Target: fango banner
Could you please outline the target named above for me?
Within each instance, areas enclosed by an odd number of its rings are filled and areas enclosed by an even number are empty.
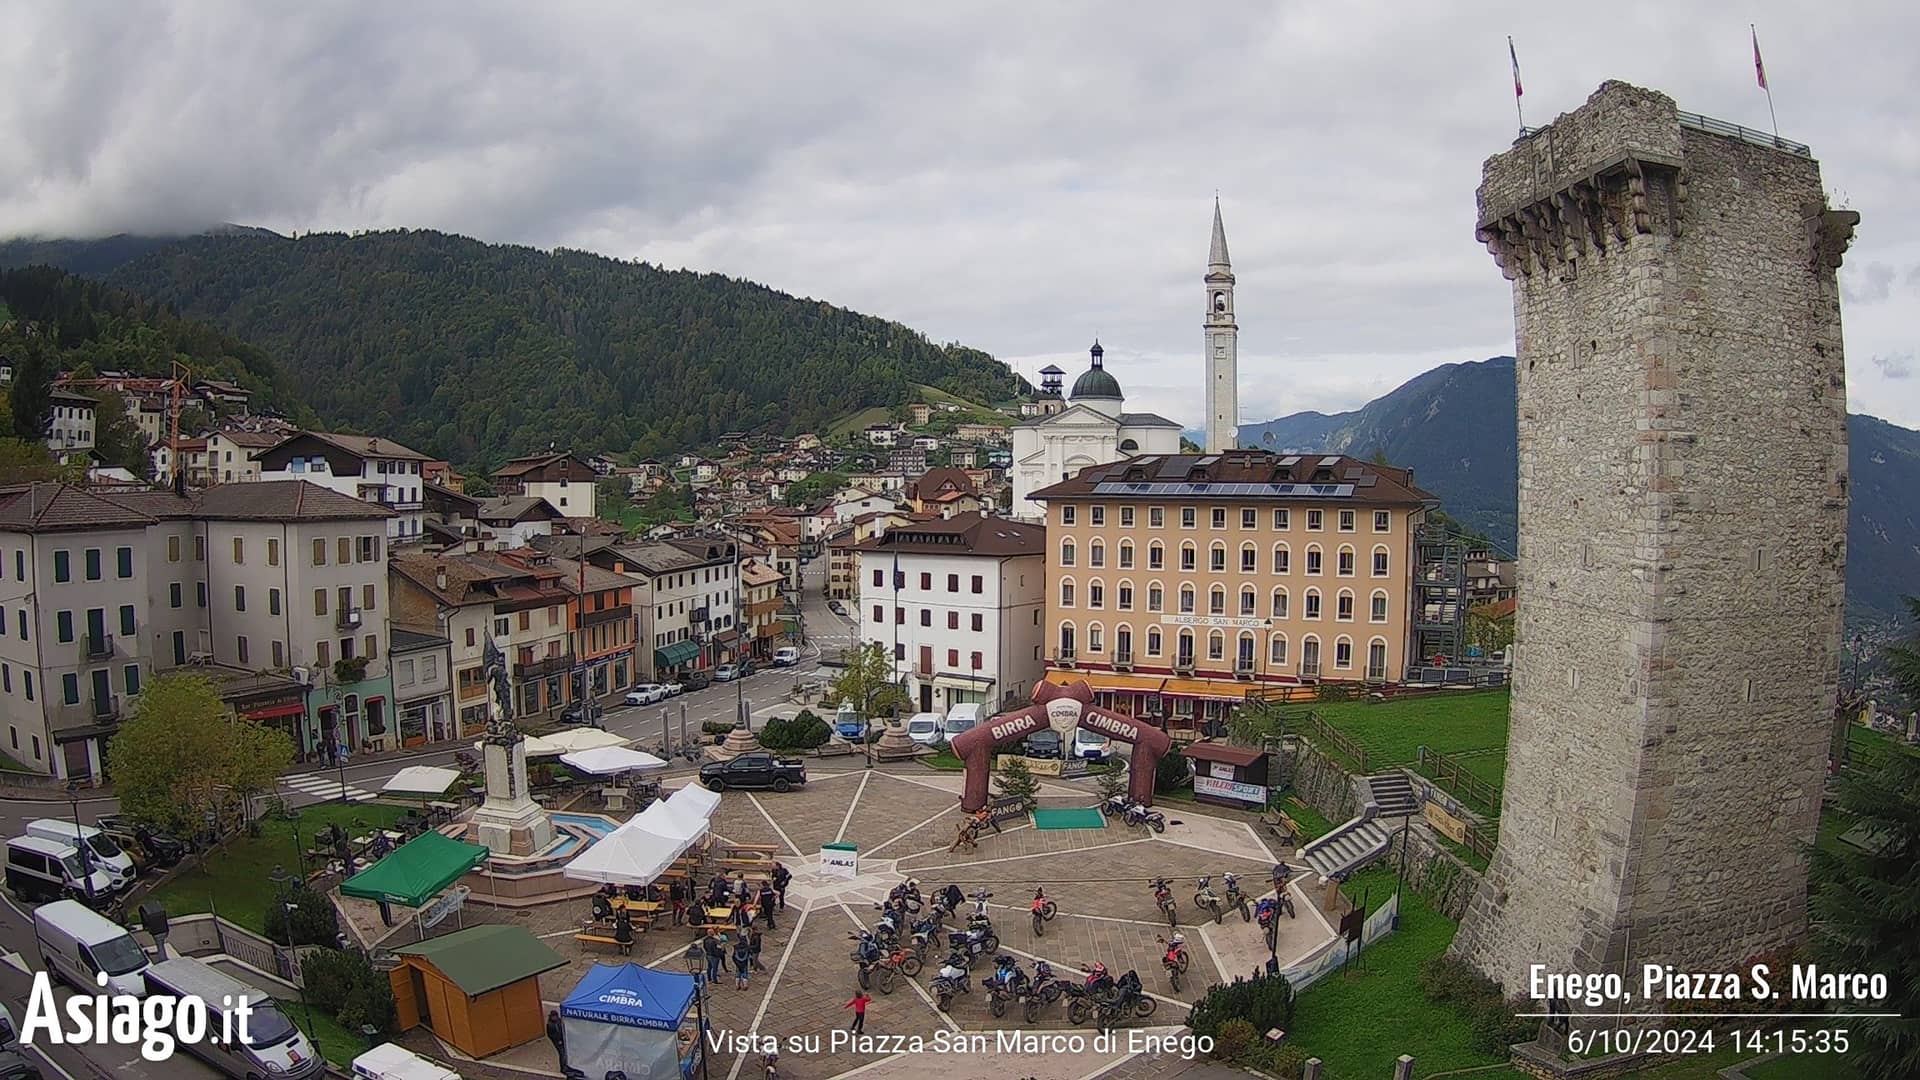
[[[819,872],[824,876],[833,876],[851,879],[857,876],[858,870],[857,845],[850,843],[828,843],[821,846]]]

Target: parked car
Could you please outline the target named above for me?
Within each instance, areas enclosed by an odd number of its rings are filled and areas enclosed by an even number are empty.
[[[61,842],[78,848],[84,845],[90,862],[106,869],[117,878],[129,881],[135,876],[134,860],[112,836],[95,826],[81,825],[55,818],[44,818],[27,823],[23,834]]]
[[[773,655],[773,665],[781,667],[797,665],[800,656],[799,649],[795,647],[783,647],[776,650]]]
[[[714,669],[712,679],[718,682],[729,682],[735,679],[739,673],[735,665],[730,663],[724,663],[719,665]]]
[[[698,691],[711,685],[712,677],[706,670],[695,670],[686,673],[679,678],[679,685],[683,691]]]
[[[1044,759],[1061,759],[1063,740],[1059,734],[1049,728],[1029,735],[1024,741],[1024,755],[1031,758]]]
[[[635,685],[624,697],[625,704],[631,706],[641,706],[654,704],[665,700],[669,695],[668,688],[659,684],[648,683]]]
[[[667,697],[671,697],[678,696],[684,692],[686,688],[683,682],[679,681],[666,682],[668,683],[659,684],[664,690]]]
[[[878,729],[877,725],[856,716],[837,715],[834,725],[834,732],[845,740],[858,743],[867,735]]]
[[[712,762],[702,765],[699,774],[701,782],[711,790],[718,792],[730,788],[769,788],[778,792],[785,792],[796,786],[804,786],[807,780],[804,763],[797,760],[776,758],[771,754],[744,754],[724,762]]]
[[[604,711],[595,701],[570,705],[563,709],[560,718],[561,724],[601,727]]]
[[[90,992],[104,974],[106,993],[140,996],[146,991],[143,974],[149,964],[146,953],[124,928],[74,900],[63,900],[39,906],[33,915],[36,939],[41,957],[52,977]]]
[[[906,727],[907,734],[915,743],[926,746],[938,745],[942,740],[941,726],[943,719],[940,713],[934,712],[921,712],[913,715],[908,721]]]
[[[1082,727],[1075,730],[1072,746],[1073,758],[1100,762],[1105,761],[1111,752],[1110,740],[1089,729]]]
[[[840,600],[836,599],[828,601],[828,607],[831,612],[835,614],[844,616],[847,614],[845,606]]]

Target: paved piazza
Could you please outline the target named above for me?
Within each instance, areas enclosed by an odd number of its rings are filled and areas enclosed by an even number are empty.
[[[1026,963],[1042,957],[1064,975],[1098,959],[1117,973],[1134,968],[1159,1006],[1134,1037],[1174,1035],[1207,985],[1260,968],[1269,955],[1257,927],[1230,912],[1225,923],[1202,925],[1192,899],[1196,875],[1234,871],[1247,887],[1264,889],[1277,856],[1249,824],[1182,803],[1162,804],[1170,825],[1162,836],[1112,823],[1105,829],[1039,831],[1026,824],[1006,824],[971,850],[948,852],[958,820],[959,775],[898,768],[811,770],[807,788],[789,793],[726,791],[712,827],[722,841],[773,844],[794,874],[786,911],[764,942],[763,964],[748,990],[735,990],[729,973],[708,994],[709,1021],[721,1033],[748,1032],[780,1039],[782,1075],[808,1080],[837,1076],[924,1078],[932,1067],[948,1078],[1027,1077],[1062,1080],[1196,1072],[1161,1055],[1129,1052],[1129,1033],[1121,1031],[1115,1049],[1013,1054],[992,1051],[936,1057],[835,1041],[852,1019],[843,1006],[856,990],[849,934],[872,923],[877,902],[903,877],[918,877],[924,893],[955,883],[964,891],[988,887],[1001,947]],[[865,1028],[870,1036],[918,1036],[932,1044],[937,1032],[984,1034],[986,1045],[1023,1026],[1017,1010],[1001,1021],[992,1017],[976,980],[990,972],[985,960],[975,968],[975,989],[941,1014],[927,991],[931,970],[874,999]],[[526,922],[573,962],[541,980],[548,997],[559,997],[604,951],[586,951],[570,938],[584,900],[521,913],[488,912],[480,918]],[[1171,878],[1194,961],[1177,994],[1162,973],[1155,937],[1167,933],[1147,884],[1156,875]],[[1308,893],[1296,892],[1297,919],[1282,919],[1279,959],[1291,963],[1333,936]],[[662,924],[642,936],[633,954],[638,962],[680,971],[691,931]],[[521,1076],[558,1071],[544,1039],[472,1068],[475,1075]],[[838,840],[859,845],[858,878],[823,877],[817,870],[820,845]],[[1042,807],[1087,807],[1098,801],[1091,786],[1045,781]],[[714,1078],[759,1077],[758,1060],[743,1051],[723,1050],[710,1063]],[[1033,936],[1025,909],[1035,887],[1043,886],[1061,909],[1042,937]],[[1028,1032],[1078,1033],[1091,1045],[1093,1029],[1068,1025],[1063,1004],[1055,1004]],[[820,1052],[797,1055],[786,1048],[791,1036],[818,1036]]]

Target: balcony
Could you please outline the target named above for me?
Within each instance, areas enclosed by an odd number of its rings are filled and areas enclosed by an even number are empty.
[[[113,636],[109,634],[100,634],[86,633],[83,638],[84,642],[85,655],[88,660],[102,660],[110,658],[115,655],[115,645]]]
[[[342,630],[353,630],[362,627],[362,611],[358,608],[339,608],[336,613],[336,628]]]
[[[1185,654],[1174,657],[1173,670],[1177,673],[1191,675],[1195,669],[1195,657],[1190,654]]]
[[[121,699],[119,695],[107,695],[106,697],[93,699],[91,703],[93,719],[103,721],[118,719],[121,711]]]
[[[784,601],[777,597],[772,599],[756,601],[748,605],[746,613],[749,618],[756,619],[767,618],[780,614],[784,606]]]
[[[1234,668],[1236,679],[1252,680],[1256,673],[1255,661],[1248,657],[1238,657]]]
[[[590,611],[580,616],[580,625],[585,626],[594,626],[608,623],[619,622],[632,616],[632,607],[625,605],[617,605],[598,611]]]
[[[565,673],[574,666],[574,656],[569,653],[558,656],[544,658],[516,665],[515,672],[519,677],[527,679],[538,678]]]
[[[1321,671],[1320,664],[1316,661],[1303,661],[1300,666],[1300,678],[1305,679],[1319,679]]]
[[[1129,649],[1119,649],[1114,652],[1113,664],[1116,670],[1129,671],[1133,669],[1133,652]]]

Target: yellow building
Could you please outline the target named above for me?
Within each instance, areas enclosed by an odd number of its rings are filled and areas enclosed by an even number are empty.
[[[1413,484],[1410,471],[1338,455],[1285,455],[1243,450],[1209,454],[1152,455],[1091,467],[1033,494],[1046,505],[1048,527],[1046,653],[1049,680],[1090,682],[1100,704],[1128,715],[1156,718],[1175,730],[1220,718],[1253,689],[1268,692],[1330,680],[1398,682],[1406,672],[1413,633],[1415,530],[1437,501]]]

